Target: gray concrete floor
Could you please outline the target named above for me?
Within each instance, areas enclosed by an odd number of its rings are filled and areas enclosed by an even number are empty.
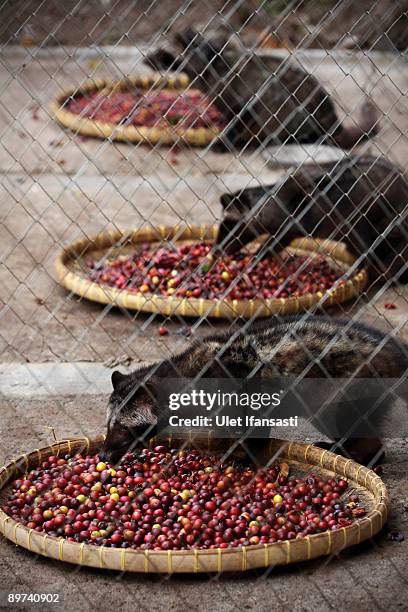
[[[54,124],[46,108],[55,91],[90,76],[112,76],[136,70],[140,57],[130,49],[101,57],[98,52],[80,51],[71,56],[49,50],[39,52],[6,48],[0,67],[0,251],[4,265],[0,269],[0,300],[5,305],[0,312],[0,362],[7,363],[81,361],[134,364],[164,357],[187,342],[177,331],[193,324],[193,334],[203,334],[230,324],[183,320],[165,321],[171,334],[161,339],[156,332],[163,318],[108,309],[70,295],[55,283],[54,260],[61,247],[78,238],[114,227],[136,227],[147,222],[172,224],[181,220],[198,223],[213,223],[220,217],[219,195],[226,190],[275,179],[283,171],[269,166],[260,154],[238,158],[186,147],[177,152],[78,138]],[[387,541],[387,530],[369,542],[335,557],[270,572],[231,576],[169,578],[123,575],[73,567],[37,557],[0,538],[0,589],[55,589],[64,594],[66,610],[157,609],[269,610],[274,607],[290,611],[346,610],[363,606],[376,610],[406,609],[408,592],[406,574],[407,544]],[[406,168],[408,123],[406,62],[386,55],[365,57],[354,53],[337,53],[330,57],[318,52],[298,53],[298,58],[323,81],[341,108],[354,120],[361,101],[361,87],[371,94],[384,114],[381,132],[365,149],[386,154]],[[59,436],[100,433],[104,427],[106,394],[20,396],[7,393],[1,398],[0,425],[0,462],[48,442],[48,426],[54,426]],[[373,288],[355,302],[332,310],[332,315],[352,316],[388,331],[398,326],[401,336],[408,339],[406,287]],[[389,441],[384,478],[393,500],[389,526],[407,532],[408,493],[406,483],[408,463],[408,441]],[[396,302],[397,310],[385,310],[385,302]]]

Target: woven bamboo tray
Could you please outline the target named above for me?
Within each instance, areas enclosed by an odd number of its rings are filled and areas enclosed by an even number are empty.
[[[189,78],[185,75],[165,78],[156,73],[150,75],[138,75],[117,81],[110,81],[99,79],[85,82],[80,88],[72,87],[59,92],[50,105],[50,109],[55,119],[61,124],[77,133],[82,135],[132,143],[146,142],[152,144],[171,145],[181,140],[196,146],[205,146],[220,134],[220,130],[216,128],[198,128],[182,129],[170,125],[167,129],[109,123],[90,119],[71,112],[67,108],[67,102],[71,97],[96,91],[105,90],[107,94],[117,91],[121,91],[135,87],[147,90],[158,88],[176,89],[181,91],[189,85]]]
[[[176,226],[170,227],[162,226],[126,232],[117,231],[105,232],[94,237],[79,240],[64,249],[59,255],[56,261],[56,274],[60,284],[77,295],[102,304],[110,304],[127,309],[152,313],[156,312],[166,316],[210,317],[232,319],[238,316],[248,319],[255,317],[266,317],[277,314],[282,315],[293,314],[307,310],[319,303],[325,307],[345,302],[359,295],[363,290],[367,282],[367,274],[365,270],[358,270],[345,284],[322,293],[308,294],[300,297],[240,300],[214,300],[199,298],[183,298],[162,296],[150,294],[140,294],[124,289],[120,290],[91,281],[84,272],[85,268],[83,260],[90,256],[100,257],[108,252],[113,256],[130,251],[138,243],[205,240],[213,241],[217,234],[217,226],[191,226],[183,228]],[[287,250],[296,254],[307,254],[318,253],[326,255],[332,264],[336,265],[345,273],[355,260],[342,243],[303,238],[295,240]]]
[[[11,541],[35,553],[74,564],[124,571],[151,573],[183,573],[240,571],[294,563],[336,553],[370,538],[382,528],[387,519],[388,495],[386,488],[380,477],[371,470],[352,461],[313,446],[294,442],[288,443],[281,440],[271,440],[268,452],[269,459],[285,460],[293,471],[307,472],[314,471],[327,477],[335,475],[347,478],[364,502],[368,511],[367,515],[347,527],[309,536],[302,539],[262,545],[252,545],[236,549],[224,549],[180,551],[168,551],[116,549],[82,543],[69,542],[63,538],[55,538],[39,533],[20,524],[0,510],[0,532]],[[11,462],[0,470],[0,504],[7,494],[7,485],[19,475],[36,466],[50,454],[56,455],[84,451],[93,453],[98,450],[104,438],[102,436],[93,440],[85,439],[62,440],[42,449],[38,449]]]

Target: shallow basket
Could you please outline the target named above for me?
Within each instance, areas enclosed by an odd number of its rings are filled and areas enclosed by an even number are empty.
[[[166,316],[210,317],[232,319],[238,316],[247,319],[258,317],[266,317],[277,314],[284,315],[305,311],[318,304],[325,307],[345,302],[357,296],[363,291],[367,281],[367,274],[365,270],[358,270],[342,285],[328,290],[298,297],[236,300],[168,297],[151,294],[140,294],[124,289],[117,289],[90,280],[84,272],[85,267],[84,260],[90,256],[99,257],[108,254],[115,257],[128,252],[140,243],[164,243],[168,241],[181,242],[208,240],[214,241],[217,234],[217,226],[205,226],[174,227],[151,227],[129,232],[113,231],[101,233],[93,238],[80,239],[63,250],[56,259],[56,271],[58,280],[61,285],[75,294],[103,304],[110,304],[132,310],[156,313]],[[344,273],[348,270],[355,260],[342,243],[303,238],[293,241],[287,251],[291,253],[302,255],[323,254]]]
[[[174,77],[163,77],[157,73],[146,75],[138,75],[117,81],[110,81],[98,79],[86,82],[79,87],[72,87],[59,92],[50,105],[50,109],[55,119],[64,126],[81,135],[132,143],[145,142],[151,144],[173,145],[181,140],[196,146],[205,146],[220,134],[220,130],[216,128],[195,128],[183,129],[172,126],[165,128],[158,128],[118,124],[89,119],[72,112],[67,107],[67,103],[70,98],[91,92],[104,90],[108,93],[115,91],[121,91],[134,87],[149,90],[157,88],[165,88],[182,91],[189,85],[189,78],[185,75]]]
[[[68,541],[63,538],[54,538],[28,528],[17,522],[0,510],[0,532],[11,541],[37,554],[79,565],[125,571],[149,573],[183,573],[239,571],[289,564],[335,553],[370,538],[382,528],[387,519],[388,495],[384,483],[373,471],[350,460],[314,446],[294,442],[290,443],[279,440],[271,440],[269,448],[264,456],[265,462],[285,460],[293,472],[314,472],[326,477],[338,476],[347,478],[369,510],[366,516],[341,529],[308,536],[302,539],[262,545],[252,545],[240,548],[176,551],[117,549]],[[92,440],[86,439],[76,439],[59,441],[45,448],[38,449],[11,462],[0,470],[0,503],[5,499],[9,483],[18,476],[35,467],[49,455],[63,455],[78,452],[96,453],[104,439],[102,436]],[[217,449],[207,447],[205,449],[213,453]],[[227,449],[219,446],[218,451]]]

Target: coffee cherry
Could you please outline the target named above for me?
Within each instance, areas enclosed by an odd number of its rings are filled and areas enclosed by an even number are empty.
[[[119,544],[122,543],[123,539],[123,535],[120,533],[116,532],[112,534],[110,538],[111,542],[115,544]]]
[[[185,129],[211,127],[222,128],[224,123],[221,113],[199,90],[191,88],[182,92],[175,90],[159,88],[147,91],[135,89],[110,92],[108,96],[100,91],[82,93],[70,98],[67,107],[69,111],[87,118],[113,124],[120,124],[168,129],[172,126]],[[175,163],[174,152],[170,162]]]
[[[24,479],[16,479],[12,492],[4,506],[4,511],[27,527],[54,537],[64,537],[73,542],[86,542],[93,545],[160,550],[237,547],[270,543],[298,538],[347,526],[365,515],[366,510],[355,493],[342,502],[343,493],[349,485],[345,479],[323,478],[311,474],[301,478],[280,475],[280,466],[273,466],[256,471],[237,463],[221,464],[216,456],[203,455],[194,450],[177,451],[160,444],[151,449],[143,449],[137,456],[130,452],[124,457],[122,465],[115,469],[95,456],[77,455],[63,459],[50,457]]]
[[[162,246],[155,249],[148,245],[141,245],[135,252],[107,261],[96,262],[90,260],[86,262],[91,279],[96,282],[142,294],[152,293],[183,298],[231,299],[276,298],[295,297],[327,290],[336,282],[340,285],[345,284],[340,278],[340,271],[335,271],[324,257],[318,256],[311,257],[286,254],[278,257],[264,256],[240,252],[232,256],[224,255],[213,256],[211,243],[200,242],[193,245]],[[164,327],[160,327],[158,331],[159,335],[166,335],[169,331]],[[279,484],[283,484],[283,480],[278,480]]]

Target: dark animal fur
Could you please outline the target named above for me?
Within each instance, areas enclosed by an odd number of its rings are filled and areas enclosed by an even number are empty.
[[[206,39],[192,29],[177,36],[177,40],[183,50],[176,58],[169,51],[159,50],[146,57],[146,63],[157,70],[182,70],[190,77],[193,87],[197,87],[206,93],[222,112],[228,125],[221,148],[244,148],[249,144],[257,146],[261,143],[270,144],[295,142],[308,143],[329,139],[330,143],[346,149],[353,147],[357,142],[375,134],[378,116],[373,104],[367,101],[363,107],[360,125],[346,128],[340,124],[332,101],[328,93],[313,75],[306,72],[297,64],[275,57],[262,57],[248,51],[242,53],[226,35]]]
[[[232,334],[211,336],[201,341],[194,342],[187,350],[168,359],[126,375],[114,372],[112,379],[114,390],[111,396],[108,411],[108,428],[104,451],[109,460],[117,459],[141,438],[153,436],[159,413],[155,398],[162,378],[195,378],[199,377],[220,378],[230,377],[234,378],[261,377],[269,379],[279,377],[324,378],[398,378],[404,375],[408,367],[408,348],[396,340],[367,327],[346,321],[317,317],[305,320],[299,316],[273,320],[264,325],[255,325]],[[349,453],[363,461],[367,461],[372,458],[373,444],[369,445],[371,450],[361,457],[355,449],[355,439],[351,439],[345,446]],[[380,423],[387,406],[381,405],[381,413],[376,416]],[[365,437],[356,431],[356,438]]]
[[[407,267],[408,253],[408,182],[401,170],[385,159],[367,156],[349,158],[335,163],[298,169],[276,184],[246,189],[232,194],[226,194],[221,197],[224,212],[218,235],[217,242],[227,253],[233,253],[260,235],[270,233],[269,246],[274,248],[287,246],[294,237],[309,236],[343,241],[354,255],[367,257],[375,276],[406,282],[408,275]]]

